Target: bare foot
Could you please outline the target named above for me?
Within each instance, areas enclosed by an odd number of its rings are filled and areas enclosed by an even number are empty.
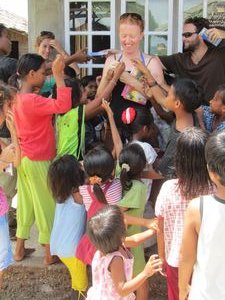
[[[44,265],[48,266],[49,265],[55,264],[60,262],[60,258],[59,260],[58,256],[54,256],[48,255],[49,256],[45,256],[44,261]]]
[[[16,251],[16,254],[14,256],[14,260],[18,262],[22,261],[24,258],[30,256],[35,250],[35,248],[23,248],[25,249],[20,249],[20,251]]]

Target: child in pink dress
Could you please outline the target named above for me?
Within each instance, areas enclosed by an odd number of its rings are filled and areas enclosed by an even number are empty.
[[[144,270],[132,279],[133,273],[133,255],[127,250],[125,246],[135,246],[131,244],[132,236],[125,240],[126,232],[126,228],[124,222],[124,218],[122,213],[118,207],[109,205],[100,210],[88,223],[88,234],[92,243],[96,246],[97,250],[92,261],[92,275],[93,285],[89,290],[87,294],[87,300],[121,300],[132,300],[136,299],[134,292],[151,276],[155,273],[162,270],[162,263],[157,255],[152,255],[144,268]],[[138,241],[137,235],[142,237],[143,233],[135,234],[135,241]],[[141,238],[137,243],[144,242]]]

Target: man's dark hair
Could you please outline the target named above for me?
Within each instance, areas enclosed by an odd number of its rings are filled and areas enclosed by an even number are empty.
[[[3,32],[7,30],[7,28],[4,24],[0,23],[0,37],[1,37]]]
[[[187,19],[186,19],[184,23],[185,24],[192,24],[196,27],[196,31],[199,33],[203,28],[209,29],[210,27],[210,23],[208,19],[201,17],[191,17]]]

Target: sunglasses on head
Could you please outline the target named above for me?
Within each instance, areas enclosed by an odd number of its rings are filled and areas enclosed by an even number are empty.
[[[49,31],[41,31],[40,34],[41,37],[46,36],[50,37],[50,38],[54,39],[55,37],[53,33]]]
[[[198,34],[198,32],[184,32],[183,34],[182,32],[182,36],[186,38],[188,38],[192,36],[194,34]]]
[[[121,18],[119,19],[122,19],[130,17],[134,19],[141,20],[142,20],[142,18],[139,14],[135,13],[125,13],[119,17]]]

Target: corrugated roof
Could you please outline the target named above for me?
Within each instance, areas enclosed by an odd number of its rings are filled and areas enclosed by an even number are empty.
[[[0,23],[3,23],[7,28],[12,29],[23,32],[28,33],[28,21],[24,18],[15,14],[0,8]]]

